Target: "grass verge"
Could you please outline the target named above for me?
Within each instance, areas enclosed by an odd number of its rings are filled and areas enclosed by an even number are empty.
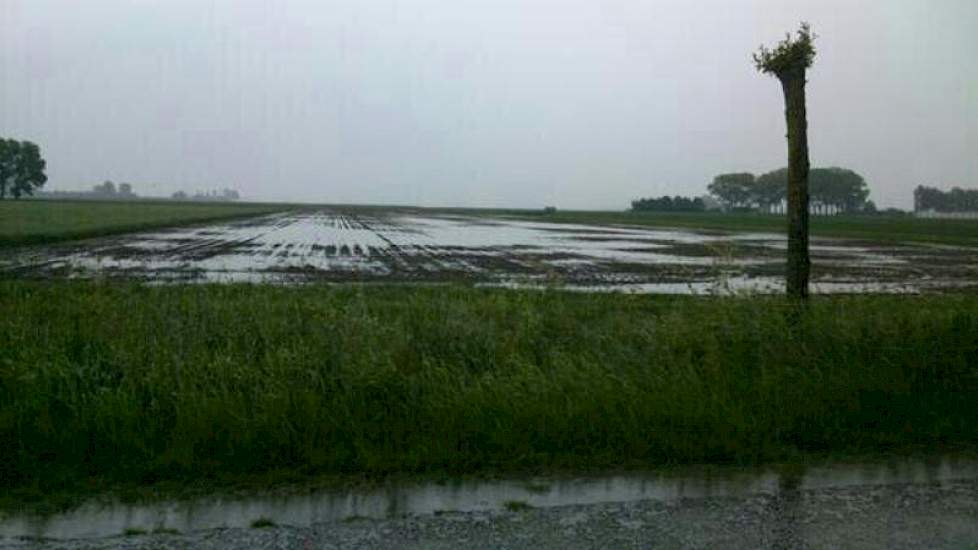
[[[283,210],[282,206],[255,204],[231,203],[222,204],[137,201],[99,201],[9,200],[0,202],[0,247],[48,243],[116,234],[176,225],[214,221],[259,215]]]
[[[246,285],[177,287],[0,281],[0,491],[9,502],[23,503],[57,493],[92,493],[117,485],[187,484],[287,472],[296,478],[319,475],[356,476],[548,469],[588,469],[687,463],[752,463],[784,460],[810,453],[870,453],[905,447],[954,446],[974,449],[978,430],[978,295],[818,297],[801,313],[779,297],[711,298],[485,290],[463,287],[274,287]]]

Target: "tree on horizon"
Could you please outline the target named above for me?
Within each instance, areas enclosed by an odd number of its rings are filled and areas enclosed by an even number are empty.
[[[40,153],[40,148],[34,142],[0,138],[0,200],[5,199],[9,192],[15,199],[32,195],[34,190],[41,187],[48,180],[44,172],[46,164]]]

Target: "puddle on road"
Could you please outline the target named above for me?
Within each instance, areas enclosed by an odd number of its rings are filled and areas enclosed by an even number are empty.
[[[978,459],[947,456],[927,459],[901,459],[869,464],[836,464],[803,468],[769,468],[695,467],[659,472],[633,473],[573,478],[532,478],[491,481],[460,481],[444,483],[400,483],[375,488],[320,492],[287,496],[217,497],[139,505],[90,503],[70,512],[49,517],[14,515],[0,519],[0,542],[16,538],[55,539],[105,538],[137,530],[148,532],[165,529],[186,532],[220,528],[245,528],[261,517],[280,525],[301,526],[359,518],[386,518],[447,512],[502,511],[507,503],[520,502],[536,508],[651,500],[668,501],[778,493],[786,489],[803,490],[865,486],[944,483],[978,479]]]

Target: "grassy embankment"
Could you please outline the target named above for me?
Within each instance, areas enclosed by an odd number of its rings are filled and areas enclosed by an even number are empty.
[[[796,460],[808,456],[936,447],[978,448],[978,304],[977,295],[816,297],[793,325],[790,306],[779,297],[709,298],[483,290],[463,287],[269,287],[244,285],[167,287],[0,281],[0,491],[10,503],[129,484],[220,484],[255,476],[370,475],[603,468],[688,463]]]
[[[221,220],[258,215],[286,209],[281,205],[232,203],[194,203],[135,201],[100,201],[8,200],[0,202],[0,247],[33,244],[41,244],[177,225]]]

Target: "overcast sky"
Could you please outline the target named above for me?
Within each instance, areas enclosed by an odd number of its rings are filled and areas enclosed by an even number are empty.
[[[79,189],[107,179],[132,182],[138,194],[156,195],[228,186],[255,200],[622,209],[636,196],[703,193],[714,174],[727,171],[762,172],[785,164],[783,101],[777,80],[756,73],[749,55],[762,43],[774,43],[803,19],[811,22],[820,39],[808,90],[812,166],[843,165],[864,174],[879,206],[910,207],[914,185],[978,187],[978,1],[974,0],[349,0],[0,0],[0,136],[37,141],[48,159],[49,189]]]

